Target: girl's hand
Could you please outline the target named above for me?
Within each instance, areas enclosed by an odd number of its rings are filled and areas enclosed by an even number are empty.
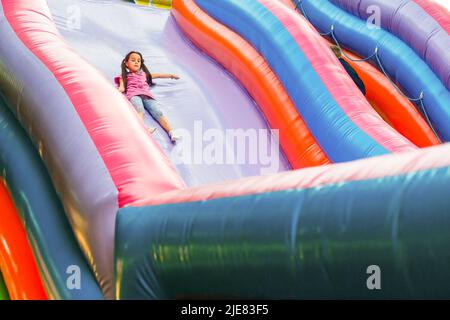
[[[175,75],[176,74],[171,74],[170,77],[172,79],[176,79],[176,80],[180,79],[179,76]]]
[[[119,83],[119,85],[118,90],[122,93],[126,92],[125,91],[124,83],[122,79],[123,78],[120,78]]]

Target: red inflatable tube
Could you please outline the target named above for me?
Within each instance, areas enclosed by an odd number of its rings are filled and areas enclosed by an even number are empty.
[[[4,181],[0,180],[0,269],[4,279],[11,300],[47,300],[47,296],[42,282],[40,278],[39,271],[33,256],[32,251],[27,239],[26,232],[19,217],[8,191],[4,185]]]
[[[440,144],[437,138],[428,124],[413,104],[399,93],[385,76],[374,67],[366,62],[353,62],[344,57],[344,58],[356,71],[364,83],[366,88],[366,97],[374,108],[392,127],[419,147],[425,147]],[[361,58],[346,51],[347,55],[354,59],[359,59]]]

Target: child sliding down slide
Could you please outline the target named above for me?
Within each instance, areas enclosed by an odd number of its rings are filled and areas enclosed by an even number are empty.
[[[163,114],[158,104],[150,90],[150,87],[153,83],[153,79],[158,78],[180,79],[177,75],[171,74],[151,74],[145,64],[141,53],[134,51],[132,51],[127,54],[122,62],[121,67],[122,71],[119,84],[119,91],[125,94],[128,99],[136,109],[143,121],[144,119],[145,108],[168,134],[173,144],[179,138],[174,133],[168,120]],[[157,129],[155,128],[149,128],[149,131],[152,133]]]

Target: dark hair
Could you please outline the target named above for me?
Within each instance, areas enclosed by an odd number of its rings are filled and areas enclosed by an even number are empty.
[[[337,58],[340,58],[342,56],[342,52],[340,47],[336,45],[331,45],[330,47],[332,51],[333,51]]]
[[[141,68],[145,73],[147,78],[147,82],[150,86],[154,85],[151,74],[148,69],[144,62],[143,55],[139,52],[134,51],[130,51],[125,57],[121,64],[122,75],[121,75],[124,85],[125,90],[126,92],[127,84],[127,77],[128,73],[126,65],[126,63],[129,59],[132,54],[137,54],[140,56],[141,60]]]

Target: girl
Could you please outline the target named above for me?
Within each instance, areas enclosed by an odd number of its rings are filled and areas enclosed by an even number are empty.
[[[170,124],[160,109],[150,90],[150,86],[154,84],[152,80],[156,78],[162,78],[179,79],[178,75],[170,74],[151,74],[145,64],[141,53],[134,51],[130,51],[125,57],[121,65],[122,73],[119,82],[119,91],[125,94],[137,111],[142,119],[144,121],[144,113],[146,109],[168,134],[173,143],[178,139],[174,134]],[[149,128],[149,131],[152,133],[157,129],[155,128]]]

